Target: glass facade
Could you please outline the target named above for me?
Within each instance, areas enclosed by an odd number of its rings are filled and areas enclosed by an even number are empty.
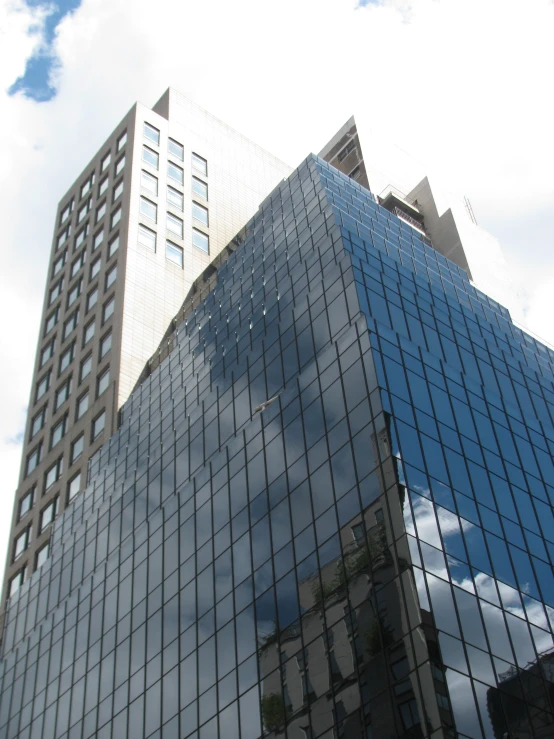
[[[286,738],[547,737],[553,735],[554,504],[553,353],[512,325],[507,311],[474,288],[463,271],[434,251],[421,234],[375,203],[371,193],[312,155],[263,202],[257,214],[193,289],[146,378],[121,410],[119,430],[90,462],[87,488],[53,525],[49,557],[11,599],[6,612],[1,667],[0,738],[229,739]]]

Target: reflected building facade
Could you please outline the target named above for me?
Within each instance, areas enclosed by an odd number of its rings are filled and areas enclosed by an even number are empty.
[[[0,737],[228,739],[339,739],[547,737],[554,734],[550,657],[554,613],[553,536],[554,353],[512,325],[508,311],[472,286],[464,270],[433,249],[423,233],[376,202],[370,192],[313,154],[263,201],[257,214],[198,279],[119,415],[119,428],[90,464],[86,489],[53,525],[51,556],[8,602],[1,664]]]

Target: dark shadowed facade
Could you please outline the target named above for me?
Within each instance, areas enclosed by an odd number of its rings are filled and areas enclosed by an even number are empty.
[[[551,654],[554,599],[553,353],[513,325],[505,309],[474,288],[463,270],[436,252],[420,232],[375,202],[369,191],[312,155],[268,197],[255,216],[214,265],[198,281],[119,417],[119,429],[90,464],[87,488],[54,524],[50,557],[8,602],[1,664],[0,738],[227,739],[339,739],[553,737]]]

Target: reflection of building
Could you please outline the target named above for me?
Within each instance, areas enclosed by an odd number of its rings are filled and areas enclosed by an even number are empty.
[[[554,385],[551,374],[554,355],[512,326],[507,311],[473,287],[464,271],[431,247],[421,229],[379,203],[357,183],[312,154],[264,200],[256,214],[196,281],[120,412],[118,430],[91,461],[87,488],[53,525],[51,556],[8,602],[1,667],[0,737],[66,737],[294,739],[495,738],[489,688],[500,689],[508,670],[524,670],[552,645],[553,616],[551,456]],[[552,716],[545,701],[531,728],[531,736],[544,736]],[[360,141],[341,158],[341,133],[331,155],[347,163]],[[522,695],[532,717],[540,692]],[[551,677],[528,670],[520,685]],[[499,700],[492,707],[510,721],[510,713]]]

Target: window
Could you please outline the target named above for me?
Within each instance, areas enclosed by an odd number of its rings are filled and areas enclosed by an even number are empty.
[[[208,227],[208,209],[201,205],[193,201],[192,206],[192,212],[193,218],[204,225],[204,226]]]
[[[184,176],[183,169],[172,163],[168,161],[168,165],[167,172],[169,177],[181,185],[183,185],[184,181]]]
[[[207,177],[207,160],[193,152],[192,155],[192,165],[194,169],[195,169],[203,175]]]
[[[97,382],[97,398],[109,387],[110,377],[109,369],[107,369],[98,377]]]
[[[54,276],[60,272],[63,267],[65,263],[67,253],[65,250],[62,255],[54,262],[52,273],[52,276]]]
[[[183,267],[183,249],[169,241],[166,241],[166,258],[170,261],[176,264],[181,267]]]
[[[92,354],[90,354],[81,362],[80,369],[80,382],[89,375],[91,371],[92,365]]]
[[[73,476],[68,485],[68,501],[72,500],[75,496],[79,493],[81,484],[81,473],[79,472]]]
[[[143,245],[155,251],[156,247],[156,233],[150,229],[146,227],[139,223],[138,238],[138,242]]]
[[[151,201],[146,198],[141,196],[140,199],[140,211],[141,213],[155,222],[157,222],[157,205]]]
[[[99,185],[98,192],[98,197],[100,197],[107,191],[109,183],[109,177],[105,177],[100,183]]]
[[[96,287],[89,293],[87,297],[87,301],[86,310],[88,311],[96,305],[98,298],[99,290],[98,292],[98,287]]]
[[[84,448],[84,434],[82,434],[72,443],[71,447],[70,464],[73,464],[80,457],[83,452]]]
[[[64,208],[61,213],[60,220],[60,225],[64,223],[69,217],[72,211],[73,205],[73,200],[71,200]]]
[[[103,412],[93,420],[92,425],[92,441],[96,440],[100,435],[103,431],[105,426],[105,411],[101,411]]]
[[[167,220],[166,225],[168,230],[179,237],[179,238],[183,238],[183,221],[177,217],[167,212]]]
[[[120,206],[112,213],[111,220],[111,228],[113,229],[119,222],[121,218],[121,206]]]
[[[111,152],[108,152],[102,160],[101,163],[101,172],[103,172],[109,167],[111,160]]]
[[[76,237],[75,241],[74,250],[78,249],[83,243],[87,237],[88,233],[89,224],[87,223],[79,232]]]
[[[122,156],[117,162],[115,168],[115,176],[118,176],[123,170],[125,166],[125,156]],[[121,184],[121,188],[123,187],[122,183],[119,184]]]
[[[52,428],[51,435],[51,440],[50,447],[51,449],[59,443],[63,438],[66,432],[67,424],[67,416],[65,416]]]
[[[40,357],[40,368],[42,368],[49,360],[52,356],[54,352],[55,342],[54,338],[42,349]]]
[[[36,393],[35,402],[39,400],[47,391],[50,385],[51,372],[49,369],[45,374],[39,381],[37,384],[37,388]]]
[[[101,257],[99,257],[91,264],[90,271],[90,278],[88,279],[92,280],[97,276],[100,271],[101,265]]]
[[[41,533],[52,523],[56,516],[58,511],[58,495],[57,497],[53,500],[41,511],[39,520],[40,532]]]
[[[127,132],[125,131],[119,138],[117,142],[117,146],[116,148],[117,152],[121,151],[121,150],[125,145],[127,141]]]
[[[159,145],[160,139],[160,134],[159,130],[150,124],[144,121],[144,137],[148,139],[157,145]]]
[[[8,597],[11,598],[19,589],[24,582],[26,578],[27,566],[25,566],[11,579],[9,587],[9,592]]]
[[[209,237],[205,234],[198,230],[193,227],[192,239],[193,245],[204,252],[209,253]]]
[[[182,211],[184,207],[184,201],[183,194],[171,187],[169,185],[167,188],[167,200],[169,204]]]
[[[150,165],[157,170],[159,166],[159,155],[155,151],[144,145],[143,144],[142,151],[142,157],[143,161]]]
[[[60,248],[67,240],[69,236],[71,230],[69,226],[62,231],[58,237],[57,241],[56,250]]]
[[[45,475],[45,484],[44,491],[47,491],[49,489],[57,482],[61,475],[63,470],[63,458],[60,457],[47,471]]]
[[[46,406],[45,406],[33,417],[31,427],[31,439],[35,437],[44,426],[46,414]]]
[[[106,201],[104,201],[98,208],[96,212],[96,222],[98,223],[104,216],[106,212]]]
[[[153,194],[157,196],[158,192],[158,179],[142,169],[141,174],[141,187],[147,190]]]
[[[36,557],[36,565],[35,569],[39,569],[46,561],[49,555],[49,542],[48,542],[38,550]]]
[[[77,402],[76,411],[76,420],[80,419],[88,409],[89,405],[89,394],[88,390],[82,395],[81,395]]]
[[[93,181],[94,175],[91,175],[85,182],[81,187],[80,194],[80,199],[81,199],[90,192]]]
[[[117,276],[117,265],[114,265],[109,271],[106,275],[105,284],[105,289],[106,291],[113,285],[116,280]]]
[[[62,340],[65,341],[76,327],[78,323],[78,318],[79,314],[78,309],[72,313],[70,317],[65,321],[63,331]]]
[[[59,314],[59,306],[47,317],[46,321],[44,335],[47,335],[54,327],[57,323]]]
[[[18,520],[22,520],[22,519],[31,509],[33,505],[34,501],[34,497],[35,487],[34,487],[24,495],[21,499],[19,503],[19,513]]]
[[[108,249],[108,258],[109,260],[118,249],[119,247],[119,234],[115,236],[115,237],[110,243]]]
[[[116,186],[114,189],[113,198],[113,202],[115,202],[121,195],[123,191],[124,188],[124,184],[122,179]]]
[[[63,278],[50,290],[48,304],[50,305],[58,298],[61,293],[63,286]]]
[[[82,267],[85,261],[86,252],[82,251],[79,257],[73,262],[71,266],[70,279],[76,276],[76,275]]]
[[[81,223],[84,219],[90,210],[91,200],[89,199],[82,205],[78,212],[78,223]]]
[[[196,177],[192,177],[192,189],[195,194],[203,199],[208,200],[208,185]]]
[[[71,392],[71,378],[70,376],[57,391],[55,397],[54,411],[57,411],[66,401],[69,397]]]
[[[102,230],[95,234],[93,241],[93,251],[97,249],[103,242],[104,236],[104,231]]]
[[[168,153],[182,161],[184,160],[184,150],[183,145],[170,138],[168,140]]]
[[[349,154],[356,149],[356,145],[354,141],[351,141],[339,152],[338,157],[338,162],[342,162],[348,155]]]
[[[79,296],[81,292],[82,282],[82,277],[71,289],[68,294],[67,305],[68,308],[76,301]]]
[[[103,312],[103,324],[113,315],[114,311],[115,301],[115,297],[113,297],[104,305]]]
[[[95,329],[95,320],[92,320],[86,325],[83,336],[83,345],[85,345],[94,337]]]
[[[27,549],[30,541],[31,527],[27,527],[15,540],[14,545],[13,562]]]
[[[42,455],[42,441],[28,454],[26,462],[26,476],[30,475],[40,462]]]
[[[111,330],[101,339],[100,346],[100,359],[103,359],[111,349],[112,345],[112,334]]]

